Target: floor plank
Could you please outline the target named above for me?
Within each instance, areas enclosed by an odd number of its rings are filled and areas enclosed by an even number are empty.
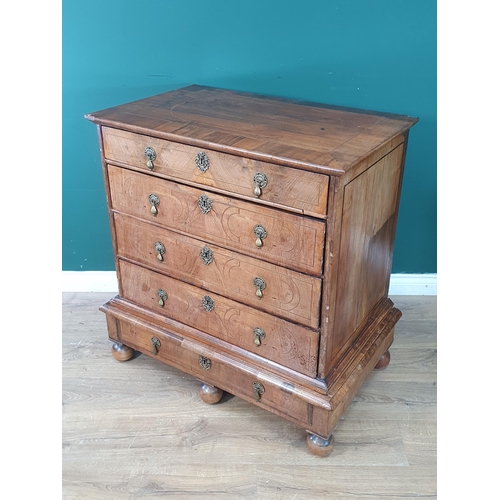
[[[258,498],[273,500],[312,500],[329,498],[337,500],[367,499],[388,500],[401,500],[411,498],[420,498],[431,499],[436,498],[434,485],[436,478],[435,471],[431,468],[391,467],[333,467],[327,471],[323,470],[314,471],[309,467],[298,466],[293,468],[293,473],[286,467],[280,465],[272,468],[258,468]]]

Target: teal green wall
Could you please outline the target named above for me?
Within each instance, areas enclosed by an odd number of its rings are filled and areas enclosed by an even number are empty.
[[[165,0],[87,0],[83,2],[63,0],[63,270],[113,270],[114,265],[95,125],[84,119],[83,114],[194,83],[260,93],[417,116],[421,120],[411,129],[393,263],[393,273],[435,273],[436,266],[436,0],[332,0],[328,1],[254,0],[245,2],[216,0],[169,1]]]

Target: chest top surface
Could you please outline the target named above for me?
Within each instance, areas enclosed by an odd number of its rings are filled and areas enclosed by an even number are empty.
[[[409,129],[418,120],[411,117],[265,96],[197,85],[186,87],[89,114],[85,117],[98,124],[153,136],[205,148],[296,167],[320,169],[326,173],[341,175],[376,148]]]

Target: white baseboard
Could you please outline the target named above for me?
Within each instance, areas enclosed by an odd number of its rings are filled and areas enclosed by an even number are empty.
[[[105,292],[118,293],[118,283],[115,271],[62,271],[62,292]]]
[[[437,274],[392,274],[390,279],[389,290],[389,295],[430,295],[437,296]]]
[[[118,288],[116,274],[114,271],[62,271],[62,292],[105,292],[118,293]],[[437,295],[437,274],[392,274],[390,280],[389,295]]]

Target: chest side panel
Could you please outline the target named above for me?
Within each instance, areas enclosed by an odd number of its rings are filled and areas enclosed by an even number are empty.
[[[395,149],[345,186],[344,193],[340,250],[338,264],[338,274],[335,317],[330,352],[332,357],[327,372],[342,355],[355,338],[358,328],[367,318],[369,314],[380,301],[387,296],[392,262],[394,239],[398,207],[404,145],[402,144]]]

